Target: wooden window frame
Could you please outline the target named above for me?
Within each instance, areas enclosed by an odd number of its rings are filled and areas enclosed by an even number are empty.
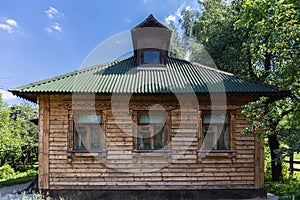
[[[104,151],[105,153],[105,128],[104,130],[105,123],[103,115],[104,114],[100,111],[96,111],[96,113],[93,111],[75,111],[69,113],[69,132],[68,143],[67,158],[81,156],[87,157],[92,156],[92,157],[96,156],[100,156]],[[82,126],[86,126],[99,125],[100,127],[100,139],[99,143],[100,147],[98,148],[76,148],[77,144],[76,131],[75,125],[78,123],[76,117],[81,114],[83,114],[87,115],[91,114],[92,115],[97,114],[95,115],[100,115],[100,123],[82,123]]]
[[[146,127],[158,125],[161,126],[161,123],[140,123],[140,116],[144,114],[148,114],[148,111],[142,111],[138,110],[140,111],[134,111],[135,115],[135,120],[134,120],[136,124],[134,127],[134,137],[135,135],[134,144],[134,152],[163,152],[167,151],[166,146],[169,146],[170,142],[170,134],[168,128],[169,119],[168,121],[169,116],[167,115],[169,115],[168,111],[166,112],[165,117],[165,122],[163,126],[164,144],[165,145],[161,148],[156,148],[158,149],[153,148],[147,149],[140,149],[140,139],[139,134],[140,136],[140,130],[142,127]],[[150,147],[154,147],[154,136],[152,136],[150,140],[151,144],[150,143]],[[157,114],[160,114],[158,111]]]
[[[141,56],[142,60],[142,64],[146,64],[144,65],[150,64],[154,64],[152,65],[158,64],[162,64],[162,52],[161,50],[153,49],[144,49],[142,52]],[[146,63],[145,60],[145,52],[158,52],[159,55],[158,56],[159,62],[155,63],[156,62],[151,63],[150,61],[150,63]]]
[[[234,150],[234,142],[235,122],[235,111],[231,110],[227,110],[223,111],[224,110],[220,110],[218,111],[214,111],[214,113],[226,113],[226,118],[224,124],[219,124],[222,125],[227,125],[226,136],[227,144],[227,148],[225,149],[213,149],[209,152],[221,152],[219,153],[226,152],[233,152]],[[205,136],[204,129],[205,131],[205,127],[210,126],[214,126],[210,124],[204,124],[204,116],[206,115],[210,115],[212,111],[208,110],[203,110],[199,113],[201,114],[200,119],[200,124],[201,124],[199,140],[200,141],[199,148],[200,146],[200,149],[203,144]]]
[[[137,65],[146,66],[156,67],[160,67],[164,66],[165,68],[167,57],[167,51],[166,51],[159,49],[151,48],[147,48],[145,49],[141,49],[137,50]],[[144,53],[146,52],[158,52],[159,54],[159,62],[157,63],[145,63],[144,58]]]

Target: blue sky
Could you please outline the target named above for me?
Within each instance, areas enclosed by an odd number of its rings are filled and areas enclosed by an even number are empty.
[[[89,53],[99,44],[112,36],[131,29],[145,19],[149,14],[153,14],[158,20],[166,24],[168,19],[177,21],[180,18],[179,11],[186,8],[193,9],[198,5],[197,0],[103,0],[90,0],[88,1],[76,0],[1,0],[0,13],[0,87],[4,100],[10,103],[19,101],[4,90],[69,72],[79,69],[82,63]]]

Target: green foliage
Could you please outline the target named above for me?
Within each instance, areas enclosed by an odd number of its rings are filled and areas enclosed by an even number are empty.
[[[252,122],[250,129],[259,128],[263,128],[265,135],[277,134],[279,141],[288,145],[276,150],[276,153],[280,155],[288,155],[291,151],[300,152],[300,126],[299,122],[300,116],[300,72],[299,68],[300,52],[300,25],[299,21],[300,17],[300,4],[298,0],[271,0],[267,1],[261,0],[245,0],[242,7],[239,18],[235,25],[236,29],[247,29],[248,40],[244,42],[244,49],[248,50],[252,56],[252,62],[255,68],[255,72],[262,81],[283,87],[291,90],[291,96],[272,103],[268,102],[257,102],[257,105],[252,104],[245,110],[246,116],[253,112],[258,106],[265,113],[263,117],[256,119],[256,122]]]
[[[295,153],[294,155],[294,159],[299,160],[300,160],[300,153]]]
[[[0,167],[0,179],[10,179],[14,177],[15,175],[15,170],[9,166],[7,163],[5,164],[4,165]]]
[[[279,196],[292,195],[297,193],[299,186],[300,177],[292,178],[294,177],[285,177],[282,181],[278,182],[274,182],[270,180],[266,180],[265,182],[265,186],[268,192]]]
[[[300,193],[300,173],[295,172],[294,176],[290,175],[289,167],[287,163],[282,163],[283,165],[283,180],[276,182],[272,181],[271,166],[271,160],[270,149],[266,138],[265,141],[265,187],[269,193],[271,193],[280,196],[279,200],[280,199],[287,199],[291,200],[293,199],[293,195],[299,195]],[[296,196],[295,199],[297,199]]]
[[[193,29],[193,34],[197,39],[205,48],[205,49],[212,58],[218,68],[222,70],[243,76],[250,76],[253,71],[249,71],[249,57],[247,52],[242,51],[242,43],[248,38],[243,34],[244,30],[236,29],[234,28],[234,24],[237,19],[239,10],[241,6],[240,1],[233,1],[232,4],[227,3],[221,0],[205,0],[201,1],[202,9],[202,15],[195,21]],[[186,25],[182,23],[184,28]]]
[[[300,58],[300,0],[236,0],[232,1],[212,0],[198,1],[201,5],[202,9],[193,14],[190,10],[185,10],[181,12],[183,17],[181,21],[182,27],[187,34],[192,34],[214,60],[219,69],[243,76],[248,77],[266,83],[289,89],[291,91],[291,95],[281,99],[271,99],[263,98],[258,101],[243,107],[243,113],[250,122],[249,126],[244,133],[255,133],[269,138],[269,143],[272,144],[272,156],[273,168],[275,162],[279,165],[281,160],[292,152],[300,152],[300,78],[299,62]],[[280,177],[280,173],[277,173],[277,177]]]
[[[26,104],[20,105],[14,105],[10,107],[4,104],[0,95],[0,167],[7,163],[16,170],[26,171],[28,168],[32,168],[37,161],[38,127],[29,120],[37,118],[37,109]]]
[[[37,176],[37,169],[29,169],[23,172],[18,172],[20,171],[15,172],[15,170],[10,166],[7,163],[0,167],[0,184],[8,180],[12,180],[27,177],[33,177]]]
[[[3,181],[0,181],[0,188],[2,187],[13,186],[19,184],[27,183],[33,180],[36,176],[23,176],[25,177],[14,178]]]

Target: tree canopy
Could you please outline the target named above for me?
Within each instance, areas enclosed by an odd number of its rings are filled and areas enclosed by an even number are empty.
[[[37,150],[38,130],[37,126],[29,120],[37,118],[37,109],[31,106],[25,104],[9,106],[4,103],[0,94],[0,166],[3,166],[4,164],[8,164],[16,169],[20,170],[25,169],[31,166],[37,162]]]
[[[264,98],[256,102],[251,103],[243,108],[243,114],[251,121],[245,133],[253,133],[260,134],[268,138],[271,152],[273,175],[274,180],[281,180],[281,165],[279,161],[286,155],[294,151],[299,153],[300,149],[300,127],[299,123],[300,115],[300,70],[299,66],[300,56],[300,1],[296,0],[235,0],[231,1],[215,0],[204,0],[198,2],[201,4],[202,10],[193,13],[189,10],[182,10],[183,16],[180,22],[186,33],[190,33],[198,42],[202,44],[214,61],[219,69],[266,83],[290,90],[292,94],[284,98],[274,101]]]

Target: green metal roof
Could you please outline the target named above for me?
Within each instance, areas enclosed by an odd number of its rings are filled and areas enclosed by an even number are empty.
[[[70,73],[11,89],[10,91],[17,95],[28,99],[26,94],[31,93],[99,93],[103,94],[118,93],[153,94],[170,93],[198,93],[203,94],[220,93],[224,92],[228,93],[270,95],[280,95],[287,94],[288,91],[269,85],[243,78],[218,70],[195,63],[173,58],[168,58],[166,67],[160,66],[136,66],[136,59],[134,56],[129,58],[120,60],[75,71]]]

